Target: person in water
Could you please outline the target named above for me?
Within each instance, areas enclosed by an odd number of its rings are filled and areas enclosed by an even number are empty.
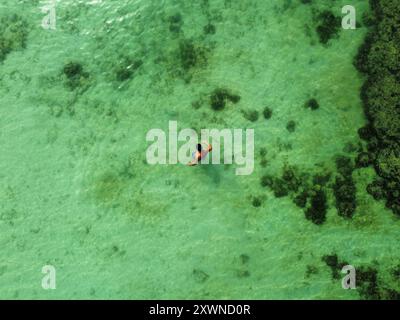
[[[205,142],[203,143],[207,145],[207,148],[205,149],[204,150],[202,144],[197,144],[197,151],[192,153],[193,160],[188,163],[189,166],[194,166],[200,163],[202,159],[204,159],[207,155],[208,153],[212,151],[212,145]]]

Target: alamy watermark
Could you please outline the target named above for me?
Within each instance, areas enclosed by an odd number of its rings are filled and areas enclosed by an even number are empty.
[[[42,20],[41,24],[44,29],[49,30],[56,30],[56,0],[46,0],[42,5],[41,9],[42,13],[45,13],[46,15]],[[346,30],[352,30],[356,29],[356,10],[354,6],[350,5],[345,5],[342,9],[342,14],[346,15],[342,19],[342,28]]]
[[[342,288],[345,289],[356,289],[356,272],[355,268],[351,265],[346,265],[342,267],[341,273],[345,273],[346,275],[342,280]]]
[[[345,30],[349,30],[349,29],[353,30],[356,29],[356,10],[354,6],[350,5],[347,5],[342,8],[342,14],[346,14],[345,15],[342,19],[342,28]]]
[[[42,274],[46,274],[45,275],[42,279],[42,280],[41,284],[43,289],[47,290],[52,289],[56,289],[56,270],[54,266],[50,265],[46,265],[42,267]]]
[[[45,29],[48,30],[55,30],[56,28],[56,0],[48,0],[42,5],[41,10],[41,12],[46,14],[46,15],[42,20],[41,26]]]
[[[221,164],[221,139],[223,139],[223,164],[235,164],[242,167],[236,168],[235,175],[250,175],[254,169],[254,129],[224,129],[220,130],[216,129],[201,129],[200,138],[195,130],[187,128],[177,131],[177,121],[169,121],[168,134],[161,129],[152,129],[147,132],[146,141],[153,142],[147,149],[146,154],[147,163],[152,165],[161,164],[188,164],[193,160],[194,154],[200,150],[197,149],[198,144],[204,142],[212,144],[212,152],[208,153],[203,159],[200,155],[199,165],[210,164]],[[182,143],[178,148],[178,142]]]

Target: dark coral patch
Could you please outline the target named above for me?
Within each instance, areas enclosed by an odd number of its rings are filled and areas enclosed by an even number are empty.
[[[375,300],[380,299],[380,296],[378,284],[378,273],[376,269],[371,267],[362,267],[357,269],[356,276],[356,282],[360,296],[364,299]]]
[[[272,113],[273,113],[272,109],[268,107],[265,107],[263,111],[263,115],[265,119],[270,119],[272,117]]]
[[[226,89],[218,88],[213,91],[210,98],[210,103],[213,110],[217,111],[221,110],[225,108],[227,102],[229,101],[235,104],[239,102],[240,100],[240,96],[232,93],[228,90]]]
[[[0,17],[0,63],[5,60],[7,55],[13,51],[23,49],[27,46],[26,45],[28,33],[28,25],[24,19],[18,15],[15,14],[7,16]]]
[[[295,131],[296,127],[296,122],[293,120],[291,120],[287,123],[286,128],[290,133],[293,133]]]
[[[64,76],[65,74],[66,80],[66,85],[70,90],[74,90],[81,86],[84,86],[86,83],[86,81],[89,77],[89,73],[85,71],[83,67],[80,63],[76,62],[69,62],[64,66],[63,71]]]
[[[340,274],[342,269],[345,265],[348,265],[348,263],[343,261],[340,261],[337,255],[338,254],[333,253],[333,254],[324,255],[322,258],[322,262],[323,260],[329,268],[330,266],[332,277],[332,279],[336,279],[335,280],[340,278]]]
[[[143,62],[143,61],[139,59],[137,60],[128,60],[130,59],[126,60],[117,68],[115,72],[116,76],[116,80],[122,82],[131,79],[137,70],[142,66]]]
[[[336,205],[337,211],[339,215],[346,218],[350,218],[354,215],[356,208],[356,187],[352,175],[354,168],[353,161],[348,157],[341,156],[336,159],[336,163],[337,169],[339,173],[336,177],[335,182],[333,186],[334,195],[336,200]]]
[[[400,141],[400,66],[398,62],[400,58],[400,39],[397,34],[400,27],[398,19],[400,15],[400,7],[396,1],[384,0],[370,0],[372,12],[368,18],[368,23],[371,27],[369,32],[365,39],[364,44],[360,47],[354,63],[358,70],[367,76],[360,94],[365,114],[369,123],[358,131],[360,137],[368,142],[367,147],[376,172],[383,179],[382,183],[369,185],[367,191],[379,200],[382,196],[386,198],[386,206],[396,214],[400,214],[400,145],[397,141]]]
[[[205,26],[204,26],[203,30],[205,34],[210,34],[212,35],[216,33],[216,28],[213,24],[209,23]]]
[[[305,208],[307,204],[308,196],[308,192],[304,190],[297,195],[295,197],[293,200],[293,201],[297,206],[301,208]]]
[[[311,196],[311,205],[305,212],[305,218],[311,221],[315,224],[320,225],[324,223],[326,219],[327,207],[327,199],[325,191],[322,188],[321,190],[317,190],[313,192],[315,193]]]
[[[316,110],[320,108],[318,107],[320,107],[318,102],[315,98],[311,98],[313,99],[310,99],[306,102],[304,106],[307,108],[311,109],[312,110]]]
[[[358,168],[367,167],[373,163],[372,154],[367,152],[361,152],[357,155],[356,160],[356,167]]]
[[[183,24],[183,20],[181,15],[180,13],[176,13],[168,18],[169,24],[169,30],[174,33],[179,33],[181,32],[181,28]]]
[[[319,39],[322,44],[327,44],[332,38],[336,37],[341,27],[341,19],[333,14],[331,11],[326,10],[319,14],[318,18],[319,22],[319,23],[316,29]]]
[[[367,192],[371,195],[372,195],[375,200],[380,200],[384,199],[386,195],[385,192],[385,188],[384,181],[380,179],[375,179],[372,183],[368,184],[367,188]]]
[[[190,40],[185,40],[180,43],[180,54],[181,64],[184,70],[188,70],[196,65],[196,64],[198,60],[198,53],[196,50],[194,43]]]
[[[260,207],[262,204],[262,202],[260,198],[258,197],[253,197],[252,202],[253,207]]]
[[[249,120],[247,121],[256,122],[259,118],[259,112],[256,110],[250,110],[246,111],[242,111],[242,113],[245,119]]]

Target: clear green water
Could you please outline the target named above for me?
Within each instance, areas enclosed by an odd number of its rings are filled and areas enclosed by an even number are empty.
[[[41,29],[41,1],[1,0],[1,14],[17,13],[29,23],[29,32],[25,49],[11,51],[0,67],[0,297],[4,299],[87,299],[222,299],[359,299],[357,290],[343,291],[339,280],[332,280],[331,273],[320,257],[333,252],[353,265],[376,266],[382,282],[398,288],[388,270],[399,261],[399,220],[363,190],[374,175],[372,168],[357,170],[352,174],[357,184],[357,211],[352,221],[338,217],[331,192],[327,220],[321,227],[311,223],[289,197],[275,198],[272,191],[261,187],[259,181],[263,174],[279,175],[285,163],[310,174],[335,170],[334,156],[345,153],[346,146],[359,144],[357,129],[365,123],[358,91],[363,81],[351,64],[367,30],[363,27],[352,31],[344,31],[326,47],[319,44],[312,15],[313,10],[331,9],[338,14],[347,1],[315,1],[311,6],[297,1],[238,1],[220,0],[200,1],[196,4],[187,1],[131,0],[57,1],[57,30]],[[167,129],[169,120],[177,120],[180,128],[255,128],[256,167],[251,176],[235,176],[234,165],[187,167],[182,165],[150,166],[145,163],[146,133],[151,128]],[[77,60],[90,75],[84,90],[68,90],[62,72],[64,64]],[[205,59],[187,73],[180,64],[179,45],[184,39],[191,39],[196,47],[204,51]],[[240,102],[216,113],[209,107],[208,94],[218,87],[226,87],[241,96]],[[122,82],[115,80],[115,70],[125,58],[140,59],[143,63],[132,79]],[[47,264],[55,266],[57,273],[57,290],[43,290],[41,267]],[[252,122],[245,119],[240,110],[263,110],[266,105],[273,109],[272,119]],[[171,33],[169,17],[178,13],[182,15],[181,33]],[[304,109],[302,104],[311,97],[316,97],[322,107],[316,111]],[[267,167],[260,166],[260,148],[267,148]],[[368,9],[367,1],[353,1],[360,14]],[[205,35],[202,28],[210,22],[215,25],[216,33]],[[288,133],[286,125],[291,119],[297,122],[295,133]],[[262,207],[254,208],[251,201],[254,196],[262,198]],[[307,276],[307,266],[313,266],[318,272]],[[192,102],[201,100],[201,108],[193,109]],[[240,255],[250,257],[245,264]]]

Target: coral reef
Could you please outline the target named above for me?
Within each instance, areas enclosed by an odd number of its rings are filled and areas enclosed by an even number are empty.
[[[296,127],[296,122],[292,120],[291,120],[287,123],[286,128],[290,133],[293,133],[295,131]]]
[[[278,198],[286,196],[289,194],[289,190],[286,183],[283,179],[279,178],[275,178],[268,175],[264,175],[261,179],[261,186],[271,188],[274,193],[274,196]]]
[[[313,194],[311,197],[311,206],[305,211],[305,215],[306,219],[310,220],[315,224],[319,225],[324,223],[326,219],[327,207],[327,199],[325,191],[322,189],[318,189],[313,192]]]
[[[340,277],[340,273],[343,267],[344,266],[349,264],[346,262],[340,261],[337,255],[338,254],[332,253],[334,254],[325,255],[322,257],[322,261],[324,261],[329,268],[330,266],[332,277],[332,279],[339,279]]]
[[[374,181],[367,186],[367,192],[374,197],[375,200],[381,200],[385,198],[385,188],[384,181],[380,179],[375,179]]]
[[[246,264],[250,261],[250,257],[246,254],[241,254],[239,257],[241,264]]]
[[[320,107],[318,102],[315,98],[311,98],[313,99],[310,99],[306,102],[304,106],[307,108],[311,109],[312,110],[316,110],[320,108],[318,107]]]
[[[356,167],[359,168],[363,167],[367,167],[373,163],[372,154],[371,154],[367,152],[361,152],[357,155],[356,162]]]
[[[356,274],[356,282],[360,295],[364,299],[375,300],[380,299],[378,284],[378,272],[375,268],[369,267],[362,267],[357,269]]]
[[[183,24],[183,22],[182,17],[180,13],[176,13],[168,18],[170,32],[177,33],[181,32],[181,28]]]
[[[205,26],[204,26],[203,30],[205,34],[210,34],[212,35],[216,33],[216,28],[213,24],[209,23]]]
[[[361,98],[363,103],[364,111],[369,123],[358,131],[361,138],[367,141],[367,147],[376,172],[383,180],[378,189],[376,184],[368,186],[367,191],[373,194],[375,198],[386,197],[386,206],[400,216],[400,143],[400,96],[400,36],[398,31],[400,27],[399,17],[400,13],[400,7],[396,1],[388,0],[370,0],[372,15],[368,20],[371,27],[369,32],[355,59],[354,64],[360,72],[366,75],[366,80],[361,91]]]
[[[66,85],[71,91],[76,89],[79,87],[83,87],[87,84],[87,80],[89,77],[89,73],[85,71],[84,71],[83,67],[80,63],[74,62],[69,62],[64,66],[63,71],[64,76],[65,74],[66,80]]]
[[[333,14],[331,11],[325,10],[318,15],[318,25],[316,29],[317,33],[319,37],[320,43],[325,44],[326,44],[333,38],[337,36],[340,30],[341,26],[341,19]]]
[[[273,113],[272,109],[268,107],[265,107],[263,111],[263,115],[265,119],[270,119],[272,117],[272,113]]]
[[[207,273],[202,270],[198,269],[193,269],[192,275],[193,275],[195,281],[199,283],[202,283],[208,280],[209,276]]]
[[[185,40],[181,41],[179,46],[180,48],[180,52],[181,64],[184,70],[188,70],[196,65],[196,64],[198,60],[198,53],[192,41],[190,40]]]
[[[223,109],[226,105],[227,101],[229,101],[235,104],[239,102],[240,100],[240,96],[232,93],[228,90],[226,89],[218,88],[213,91],[211,95],[210,102],[212,109],[218,111]]]
[[[293,168],[289,167],[285,167],[281,177],[272,177],[268,175],[263,175],[260,182],[262,187],[269,187],[274,193],[275,197],[280,198],[289,195],[290,192],[297,192],[301,184],[300,179],[296,176]]]
[[[293,200],[293,201],[297,206],[301,208],[305,208],[307,203],[308,197],[308,192],[306,190],[302,190]]]
[[[251,110],[247,111],[242,111],[244,118],[252,122],[256,122],[259,118],[259,114],[257,110]]]
[[[262,175],[260,182],[261,186],[270,188],[273,192],[275,197],[279,198],[287,196],[291,196],[292,200],[296,205],[304,210],[305,218],[317,225],[322,225],[325,221],[328,207],[326,189],[325,185],[330,181],[330,173],[320,174],[315,174],[312,178],[306,174],[297,173],[294,167],[284,165],[281,177],[273,177],[269,175]]]
[[[293,168],[291,167],[285,167],[282,175],[282,179],[286,182],[287,189],[294,192],[297,192],[299,188],[301,183],[299,178],[297,177]]]
[[[139,59],[140,60],[132,59],[124,59],[124,60],[118,67],[115,72],[116,74],[116,79],[121,82],[131,79],[135,73],[140,67],[143,63],[143,61]]]
[[[260,207],[262,204],[262,202],[260,198],[258,197],[253,197],[252,201],[252,205],[255,207]]]
[[[378,269],[374,266],[355,266],[356,287],[361,299],[370,300],[376,300],[380,299],[389,300],[398,300],[400,296],[400,292],[394,288],[390,288],[379,278]],[[323,256],[321,260],[331,269],[332,279],[336,281],[342,277],[341,271],[344,266],[350,264],[345,261],[341,261],[336,253],[332,253]],[[393,275],[394,279],[395,275]]]
[[[338,172],[339,173],[336,177],[335,182],[333,188],[336,201],[336,207],[339,215],[343,217],[350,218],[354,215],[356,208],[356,187],[352,175],[354,168],[353,162],[349,157],[339,156],[336,160],[336,164]]]
[[[305,278],[309,278],[312,275],[318,274],[318,268],[314,266],[310,265],[307,265],[306,267]]]
[[[4,61],[7,55],[13,51],[23,49],[26,47],[26,43],[28,34],[28,26],[25,20],[21,17],[19,15],[13,14],[14,15],[4,16],[0,18],[0,63]]]

